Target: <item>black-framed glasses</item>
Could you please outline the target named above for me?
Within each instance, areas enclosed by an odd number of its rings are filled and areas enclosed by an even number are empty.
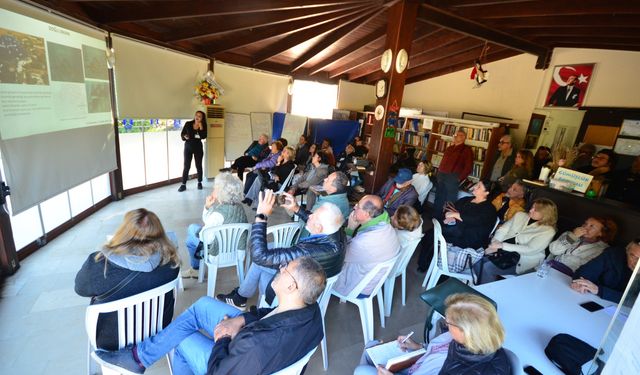
[[[295,278],[287,269],[288,263],[283,263],[281,264],[280,265],[280,270],[286,272],[292,279],[297,290],[298,288],[299,290],[297,281]]]

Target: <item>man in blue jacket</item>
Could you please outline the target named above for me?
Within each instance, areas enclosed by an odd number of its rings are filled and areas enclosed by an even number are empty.
[[[604,250],[602,254],[583,265],[575,273],[571,288],[581,293],[589,292],[609,301],[619,303],[640,257],[640,238],[638,238],[628,244],[625,249],[613,247]]]
[[[96,351],[100,365],[126,373],[143,374],[146,368],[163,357],[172,349],[176,349],[172,365],[173,374],[268,374],[281,370],[297,361],[318,345],[323,336],[321,312],[316,302],[326,286],[326,275],[321,266],[312,257],[301,257],[281,266],[280,271],[272,282],[272,286],[279,300],[279,306],[275,309],[260,309],[254,312],[244,313],[233,307],[209,297],[202,297],[182,314],[164,330],[132,347],[113,352],[107,351]],[[212,339],[202,334],[201,330],[206,332]]]

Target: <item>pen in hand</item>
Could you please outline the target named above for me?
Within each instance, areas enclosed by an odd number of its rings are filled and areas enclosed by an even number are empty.
[[[401,342],[401,344],[404,344],[414,333],[414,331],[411,331]]]

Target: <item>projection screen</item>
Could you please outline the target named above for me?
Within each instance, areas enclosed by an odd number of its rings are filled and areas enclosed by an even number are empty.
[[[18,213],[79,184],[116,168],[115,146],[104,33],[69,21],[25,5],[2,1],[0,11],[0,129],[0,149],[7,183],[11,188],[12,213]]]

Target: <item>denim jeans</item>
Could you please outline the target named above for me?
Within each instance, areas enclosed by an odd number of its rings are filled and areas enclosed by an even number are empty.
[[[138,356],[143,365],[147,367],[159,360],[171,350],[176,348],[172,365],[173,373],[177,375],[190,374],[206,374],[208,360],[215,342],[200,332],[201,329],[213,338],[214,327],[223,319],[225,315],[231,318],[240,315],[241,311],[225,303],[216,300],[210,297],[202,297],[181,314],[168,326],[156,335],[145,340],[137,345]]]
[[[238,293],[242,296],[248,298],[252,297],[255,293],[256,289],[259,287],[260,294],[264,294],[269,283],[277,272],[275,269],[265,267],[252,263],[245,277],[238,290]]]
[[[187,237],[185,242],[186,248],[190,256],[190,261],[192,269],[199,269],[200,260],[195,258],[196,249],[200,241],[199,238],[199,233],[202,228],[202,225],[196,224],[190,224],[187,230]]]

